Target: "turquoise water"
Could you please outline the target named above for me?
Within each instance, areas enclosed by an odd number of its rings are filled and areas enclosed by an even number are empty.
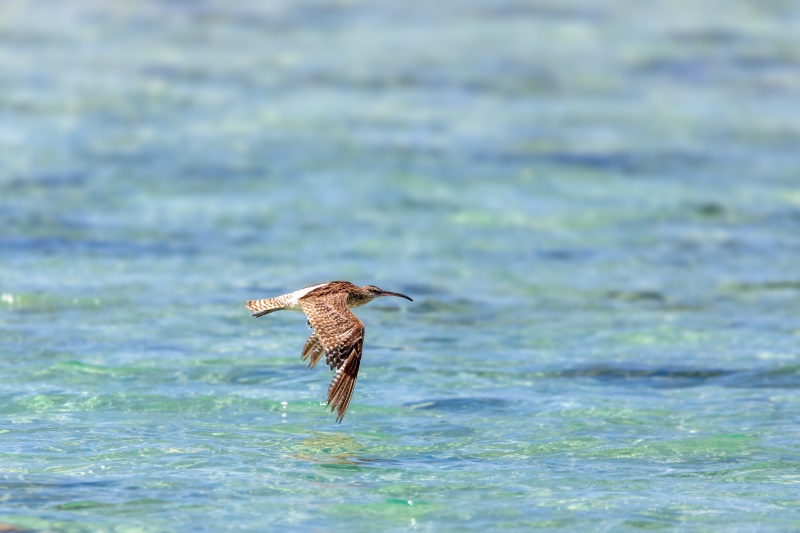
[[[0,8],[0,527],[22,531],[259,531],[273,528],[322,531],[507,529],[620,530],[791,530],[800,528],[800,182],[797,149],[800,144],[800,9],[795,2],[717,1],[293,2],[289,3],[78,1],[41,4],[10,0]],[[357,311],[367,328],[364,356],[353,402],[340,427],[321,404],[332,375],[299,361],[308,330],[301,314],[281,313],[253,320],[242,304],[336,278],[409,294],[415,301],[382,299]]]

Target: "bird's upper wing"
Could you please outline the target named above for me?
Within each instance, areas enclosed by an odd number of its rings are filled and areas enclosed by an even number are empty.
[[[336,370],[336,374],[328,390],[327,404],[337,411],[337,421],[341,423],[350,401],[359,369],[363,346],[364,332],[364,324],[347,308],[347,293],[342,293],[332,296],[301,299],[300,304],[325,351],[326,361],[331,370]]]

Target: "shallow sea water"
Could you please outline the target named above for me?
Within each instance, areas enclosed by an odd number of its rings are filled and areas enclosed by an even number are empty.
[[[728,1],[344,2],[53,2],[41,5],[12,0],[0,5],[0,527],[16,531],[204,531],[289,529],[322,531],[510,529],[787,531],[800,528],[800,181],[797,152],[800,141],[800,9],[795,2]],[[255,321],[243,307],[244,300],[272,296],[335,278],[409,294],[415,301],[384,299],[357,310],[368,334],[358,384],[344,423],[337,426],[322,404],[331,375],[299,361],[308,330],[301,314],[279,313]]]

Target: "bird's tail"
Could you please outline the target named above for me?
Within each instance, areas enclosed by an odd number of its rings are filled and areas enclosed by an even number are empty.
[[[252,311],[254,317],[259,317],[283,309],[286,304],[281,298],[268,298],[264,299],[247,301],[246,308]]]

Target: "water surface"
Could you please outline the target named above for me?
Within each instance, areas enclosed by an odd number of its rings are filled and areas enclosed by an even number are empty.
[[[583,529],[792,530],[800,527],[800,362],[800,191],[796,153],[800,142],[800,10],[791,2],[515,2],[313,2],[270,3],[79,1],[38,5],[12,0],[0,5],[0,522],[22,530],[73,531],[375,530]],[[331,374],[304,368],[299,355],[308,332],[302,315],[283,313],[252,320],[242,304],[335,278],[411,294],[415,302],[383,299],[357,311],[368,331],[358,385],[344,424],[337,426],[322,404]]]

